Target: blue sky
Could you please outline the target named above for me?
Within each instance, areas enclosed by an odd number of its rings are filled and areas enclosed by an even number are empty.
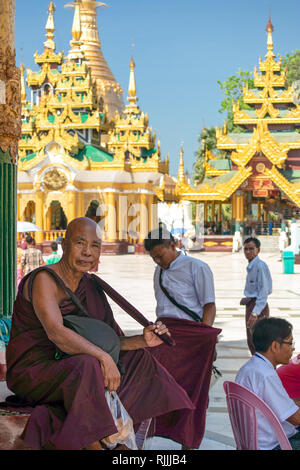
[[[275,53],[283,55],[300,48],[299,20],[300,16],[300,0],[290,0],[286,4],[278,0],[253,0],[247,3],[236,0],[220,1],[182,0],[107,0],[108,8],[98,9],[98,23],[103,53],[114,75],[123,88],[125,102],[127,95],[130,57],[132,53],[136,64],[136,82],[140,108],[149,114],[150,125],[160,138],[162,157],[170,153],[170,174],[177,175],[180,144],[183,140],[185,166],[191,174],[198,142],[198,135],[203,126],[222,126],[224,117],[219,111],[222,95],[217,80],[223,81],[240,69],[253,71],[258,62],[259,56],[264,57],[267,50],[266,44],[267,34],[265,30],[270,9],[274,28],[273,36]],[[45,39],[45,28],[49,0],[15,0],[16,10],[15,40],[18,66],[23,60],[26,67],[37,70],[38,66],[34,63],[33,54],[36,50],[42,52]],[[73,18],[73,10],[64,8],[67,0],[56,0],[55,35],[57,50],[68,52]]]

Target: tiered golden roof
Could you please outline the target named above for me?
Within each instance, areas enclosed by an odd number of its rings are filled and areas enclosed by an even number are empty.
[[[61,71],[47,60],[41,64],[41,72],[35,73],[28,71],[27,83],[32,89],[37,91],[38,95],[37,102],[33,104],[25,101],[26,92],[22,78],[23,125],[22,130],[22,139],[19,144],[20,170],[25,162],[21,160],[30,154],[44,154],[45,149],[50,142],[54,141],[60,144],[67,156],[75,155],[84,147],[84,143],[80,141],[78,134],[69,132],[76,130],[83,133],[94,129],[98,134],[101,129],[106,132],[108,128],[103,107],[103,101],[98,98],[96,86],[92,79],[90,69],[82,60],[82,54],[77,47],[81,36],[78,0],[75,4],[75,12],[72,32],[71,51],[66,60],[61,65]],[[53,16],[54,8],[52,1],[48,10],[49,16],[46,28],[52,32],[54,31],[54,20]],[[52,58],[57,57],[54,50],[51,50]],[[51,34],[51,45],[55,43]],[[89,142],[99,144],[99,136],[96,142]],[[22,77],[24,72],[24,67],[22,67]]]
[[[164,173],[168,173],[169,169],[169,163],[167,158],[165,162],[161,162],[160,143],[156,146],[156,132],[152,133],[152,129],[149,126],[148,114],[142,112],[137,104],[138,99],[136,95],[135,66],[133,59],[131,59],[128,92],[128,98],[129,103],[121,114],[117,113],[114,118],[114,127],[109,131],[108,144],[108,151],[119,155],[124,153],[124,161],[130,162],[131,171],[152,171]]]
[[[244,128],[244,132],[238,133],[228,133],[225,125],[223,129],[216,129],[217,143],[217,148],[227,154],[227,159],[219,160],[207,151],[205,157],[205,177],[203,183],[195,189],[186,184],[178,183],[177,192],[181,198],[200,200],[213,200],[224,201],[234,193],[253,173],[253,158],[266,159],[265,164],[258,165],[254,163],[256,169],[259,173],[259,178],[270,178],[296,205],[300,206],[298,183],[291,183],[288,179],[291,172],[295,181],[298,177],[298,173],[288,167],[289,151],[300,150],[300,135],[295,129],[295,125],[300,125],[300,106],[293,102],[293,86],[287,87],[286,82],[286,70],[282,70],[281,60],[276,61],[273,49],[273,26],[270,18],[266,28],[267,34],[267,52],[264,62],[259,58],[259,66],[260,74],[255,67],[254,74],[254,89],[250,90],[247,84],[243,89],[243,100],[251,109],[241,109],[239,100],[233,105],[234,123]],[[226,169],[227,163],[231,163]]]

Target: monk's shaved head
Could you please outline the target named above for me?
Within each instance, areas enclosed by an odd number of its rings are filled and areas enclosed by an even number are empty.
[[[68,224],[65,236],[66,243],[67,242],[71,239],[75,232],[79,232],[82,230],[88,229],[95,230],[95,231],[97,238],[101,240],[101,231],[97,223],[91,219],[87,217],[79,217],[74,219]]]

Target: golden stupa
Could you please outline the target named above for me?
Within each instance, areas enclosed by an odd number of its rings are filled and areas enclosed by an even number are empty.
[[[76,0],[70,4],[74,9],[71,46],[66,58],[61,52],[57,54],[54,39],[54,2],[49,4],[44,53],[33,56],[40,70],[35,72],[27,69],[27,84],[30,89],[30,100],[26,100],[25,67],[21,65],[22,107],[22,138],[19,145],[18,192],[18,220],[32,221],[43,230],[36,232],[36,241],[46,249],[50,241],[63,234],[67,223],[75,217],[87,215],[103,225],[103,251],[118,253],[126,251],[128,243],[141,244],[147,232],[157,224],[157,201],[162,200],[177,200],[175,193],[175,182],[168,176],[169,166],[168,157],[162,162],[159,141],[156,145],[156,135],[149,127],[148,116],[137,105],[134,64],[131,59],[128,93],[128,104],[121,106],[121,88],[113,76],[102,54],[97,26],[96,9],[102,3],[94,1]]]

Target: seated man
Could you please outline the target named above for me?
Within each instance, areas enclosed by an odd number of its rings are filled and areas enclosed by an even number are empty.
[[[146,327],[142,336],[125,337],[116,323],[105,295],[95,284],[95,276],[86,273],[99,261],[101,241],[97,233],[98,225],[88,218],[77,218],[69,224],[63,244],[63,258],[56,264],[35,270],[23,279],[14,306],[10,339],[7,349],[7,385],[15,394],[35,406],[22,436],[24,445],[34,449],[61,449],[65,450],[88,449],[101,449],[100,440],[117,432],[105,395],[105,390],[116,391],[136,426],[144,420],[177,410],[194,408],[185,392],[144,347],[156,347],[161,341],[153,331],[163,334],[168,331],[162,323]],[[118,368],[110,355],[63,324],[63,316],[71,313],[75,316],[79,312],[65,288],[71,289],[91,317],[101,320],[111,326],[120,338],[121,346],[120,358],[125,371],[121,376]],[[70,356],[59,360],[54,360],[57,348]]]
[[[294,350],[294,346],[292,332],[292,325],[284,319],[276,318],[271,318],[265,318],[255,323],[253,331],[253,342],[256,349],[256,353],[241,368],[238,372],[236,378],[236,382],[252,391],[268,405],[273,411],[279,420],[290,442],[293,449],[300,450],[300,432],[297,432],[296,427],[300,425],[300,409],[288,395],[281,382],[276,371],[276,367],[280,364],[288,364]],[[267,420],[259,413],[257,413],[258,429],[258,442],[260,450],[267,450],[278,449],[279,445],[276,436]]]

